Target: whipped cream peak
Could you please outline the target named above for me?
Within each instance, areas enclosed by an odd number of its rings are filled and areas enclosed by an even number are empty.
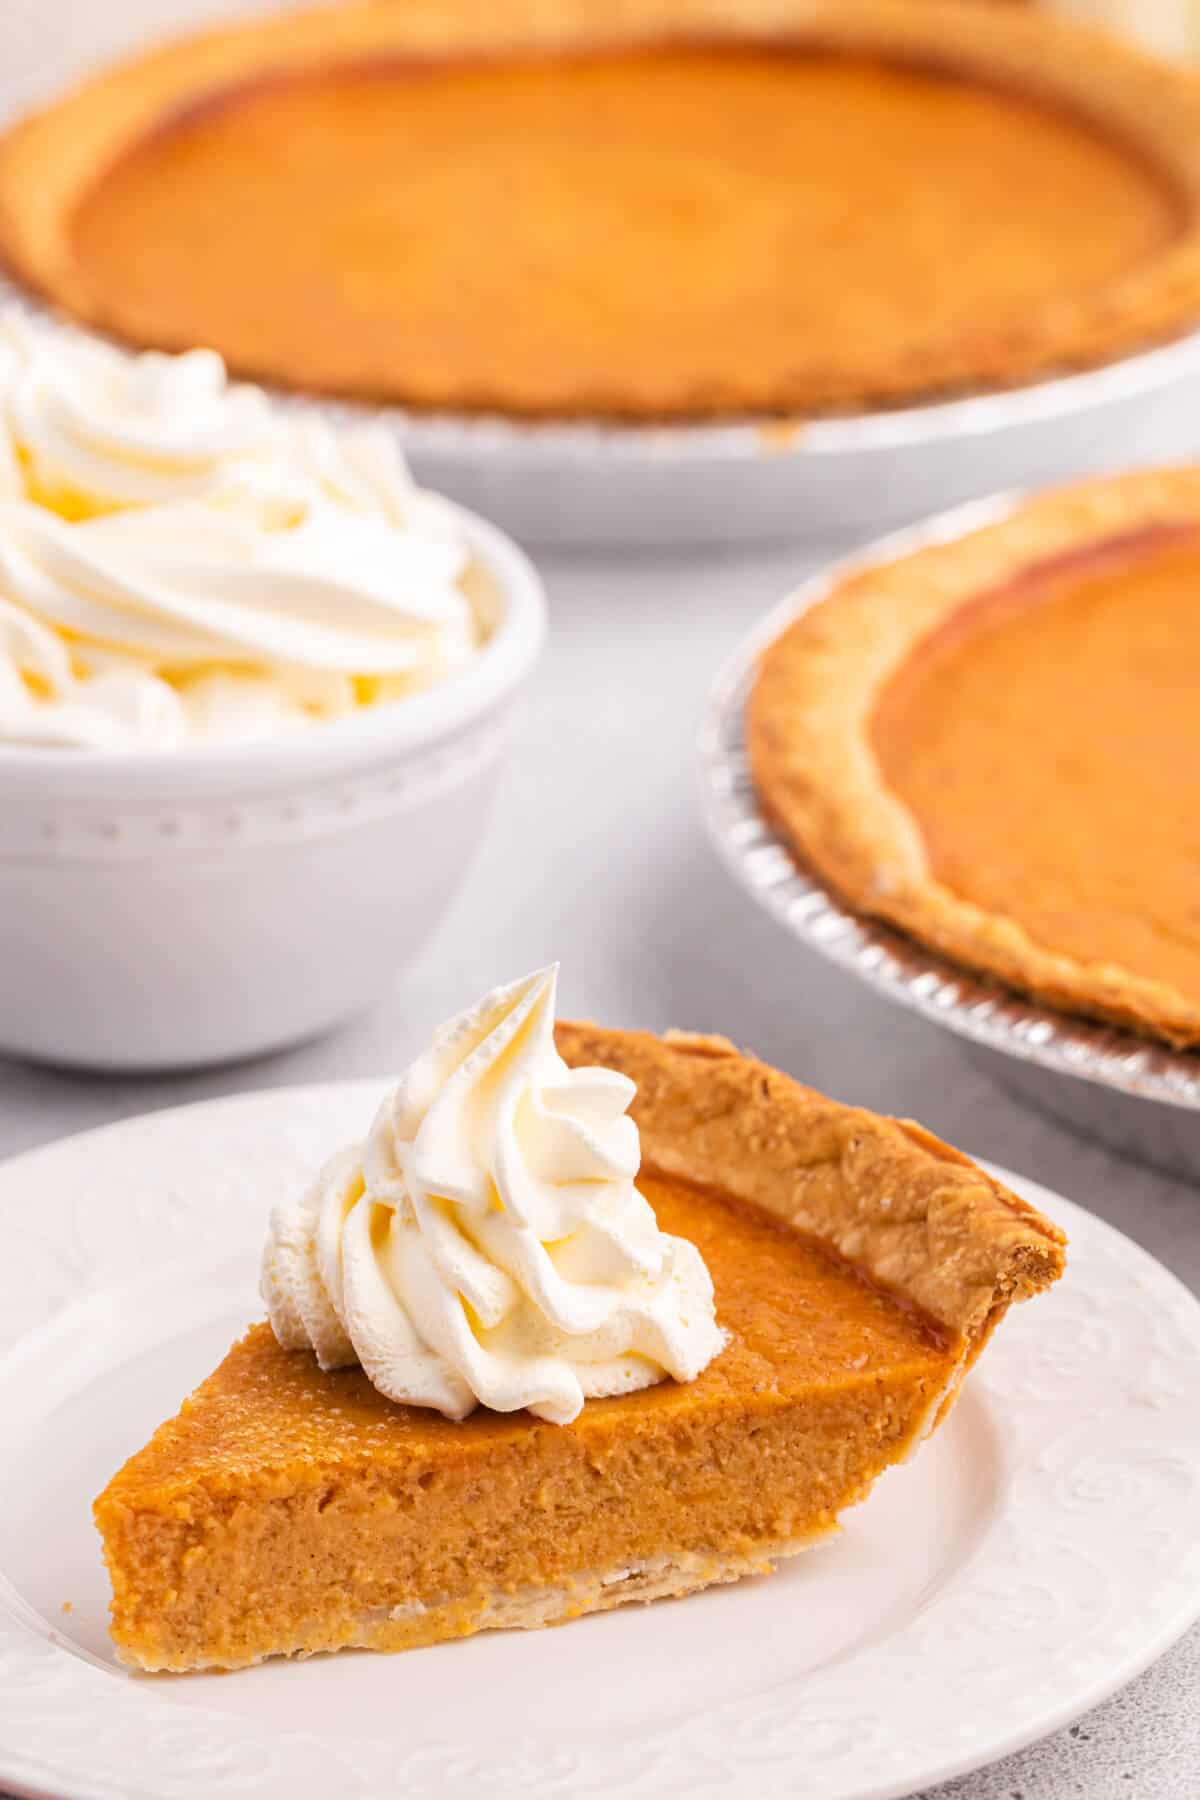
[[[636,1087],[616,1070],[567,1067],[553,1044],[557,970],[550,967],[494,992],[443,1027],[380,1108],[366,1141],[333,1159],[307,1194],[279,1206],[272,1217],[263,1267],[263,1292],[274,1329],[284,1347],[311,1347],[325,1368],[357,1361],[385,1396],[462,1418],[479,1402],[502,1412],[524,1407],[559,1424],[576,1417],[586,1398],[632,1391],[667,1378],[691,1381],[722,1348],[709,1275],[694,1245],[660,1232],[653,1210],[634,1184],[641,1160],[637,1126],[627,1112]]]
[[[5,387],[8,426],[34,493],[76,517],[124,506],[146,505],[209,493],[238,459],[269,459],[274,445],[271,411],[263,393],[249,386],[229,384],[220,355],[203,349],[175,356],[154,352],[133,356],[97,341],[40,334],[20,320],[7,322],[9,371]]]
[[[440,497],[416,487],[392,433],[372,422],[351,423],[336,429],[324,419],[312,417],[290,422],[287,428],[288,454],[284,466],[293,485],[289,494],[303,504],[332,503],[343,511],[374,517],[397,527],[420,527],[427,536],[442,536],[454,543],[458,535],[451,510]]]
[[[11,321],[0,325],[0,601],[8,611],[0,632],[0,742],[131,751],[270,737],[369,705],[390,702],[448,679],[476,655],[490,624],[480,612],[469,547],[453,509],[414,485],[391,433],[379,424],[334,425],[271,406],[257,389],[230,383],[215,352],[130,357],[112,347]]]

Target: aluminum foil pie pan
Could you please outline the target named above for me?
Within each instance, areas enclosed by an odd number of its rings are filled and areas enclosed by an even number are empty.
[[[528,545],[629,549],[794,541],[830,551],[983,493],[1014,486],[1038,486],[1144,461],[1171,461],[1200,451],[1200,331],[1117,362],[1030,386],[894,410],[825,418],[652,426],[578,422],[526,422],[499,417],[414,413],[397,406],[369,406],[268,389],[279,404],[339,421],[380,420],[393,430],[419,481],[492,520]],[[53,317],[38,301],[0,276],[0,306],[17,306],[32,317]],[[83,328],[55,321],[68,332],[84,335]]]
[[[1026,387],[893,411],[796,421],[769,420],[660,426],[514,422],[502,419],[415,415],[384,408],[420,480],[499,522],[520,539],[539,545],[662,547],[785,541],[841,546],[977,495],[1016,485],[1041,485],[1139,460],[1166,461],[1200,450],[1200,333],[1107,366]]]
[[[1095,1142],[1176,1175],[1200,1180],[1200,1054],[1171,1050],[1130,1033],[1045,1007],[947,961],[883,922],[852,913],[796,856],[765,820],[751,776],[744,732],[744,713],[757,659],[770,642],[853,568],[902,555],[1002,519],[1015,510],[1021,496],[1007,495],[969,504],[885,539],[809,578],[749,634],[716,678],[702,722],[698,744],[703,816],[716,848],[738,882],[798,940],[885,995],[964,1038],[972,1056],[1001,1086]]]
[[[1104,367],[1022,388],[895,410],[817,419],[661,426],[516,423],[502,420],[390,415],[418,474],[533,543],[627,546],[671,546],[794,540],[835,546],[877,533],[977,495],[1016,485],[1039,485],[1137,460],[1170,460],[1199,448],[1200,333]]]

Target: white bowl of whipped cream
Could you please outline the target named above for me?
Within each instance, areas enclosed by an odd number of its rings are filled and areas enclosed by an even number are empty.
[[[211,352],[135,357],[53,327],[0,324],[0,1051],[107,1070],[183,1067],[249,1056],[311,1036],[368,1006],[406,965],[443,912],[479,841],[513,700],[541,649],[546,614],[539,578],[518,547],[487,522],[413,485],[388,431],[368,425],[342,429],[272,404],[256,389],[230,383]]]

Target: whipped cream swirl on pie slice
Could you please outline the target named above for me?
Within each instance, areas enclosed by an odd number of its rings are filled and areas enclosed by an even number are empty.
[[[556,968],[497,990],[442,1028],[380,1109],[365,1145],[350,1147],[328,1163],[307,1193],[278,1205],[271,1218],[261,1286],[276,1336],[285,1348],[312,1348],[324,1369],[358,1363],[384,1396],[462,1419],[480,1404],[505,1413],[523,1407],[553,1423],[570,1423],[588,1398],[631,1392],[666,1379],[692,1381],[723,1346],[708,1272],[695,1245],[660,1232],[653,1210],[634,1184],[641,1158],[637,1128],[627,1111],[636,1089],[627,1076],[601,1068],[569,1069],[553,1046]]]

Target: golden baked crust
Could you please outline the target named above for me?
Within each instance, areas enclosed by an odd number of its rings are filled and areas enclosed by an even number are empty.
[[[266,1324],[255,1325],[208,1379],[113,1478],[94,1508],[113,1585],[113,1636],[122,1659],[149,1670],[240,1666],[263,1658],[359,1646],[393,1651],[494,1627],[535,1626],[754,1574],[830,1532],[886,1468],[904,1459],[947,1412],[967,1367],[1007,1306],[1051,1284],[1063,1270],[1063,1236],[1051,1224],[921,1129],[834,1104],[713,1038],[652,1036],[563,1023],[557,1037],[566,1060],[624,1069],[640,1086],[635,1108],[646,1156],[640,1183],[664,1227],[693,1239],[711,1270],[727,1347],[694,1381],[588,1403],[569,1427],[480,1409],[461,1423],[385,1400],[356,1367],[323,1373],[307,1351],[284,1351]]]
[[[508,0],[487,9],[470,0],[383,6],[362,1],[333,9],[252,22],[169,46],[97,79],[14,129],[0,143],[0,252],[25,283],[100,328],[179,348],[171,331],[131,327],[129,309],[95,286],[77,255],[72,233],[81,201],[96,177],[171,119],[212,95],[272,78],[350,67],[381,59],[482,57],[672,42],[802,46],[974,78],[989,91],[1017,93],[1094,124],[1107,143],[1129,149],[1128,164],[1153,170],[1178,213],[1178,229],[1115,278],[923,343],[916,334],[899,355],[888,334],[875,338],[867,308],[849,353],[825,361],[820,344],[769,358],[753,340],[718,369],[652,357],[621,363],[612,377],[566,363],[550,377],[535,358],[509,355],[500,369],[455,370],[453,340],[397,364],[395,351],[367,346],[334,366],[322,352],[319,332],[282,349],[260,336],[239,363],[244,372],[293,385],[436,407],[487,408],[534,416],[693,417],[842,410],[1025,381],[1056,370],[1093,365],[1175,333],[1200,313],[1200,83],[1190,74],[1143,58],[1108,37],[1081,38],[1077,27],[1030,13],[903,0],[622,0],[598,9],[590,0]],[[945,280],[953,282],[956,257],[945,260]]]
[[[994,976],[1055,1006],[1119,1023],[1180,1046],[1200,1043],[1200,1007],[1190,995],[1133,967],[1079,959],[1033,937],[1017,919],[978,906],[935,879],[919,823],[884,779],[871,737],[871,722],[880,697],[913,650],[956,618],[970,601],[1088,547],[1160,530],[1200,525],[1200,469],[1182,467],[1083,483],[1035,499],[1001,522],[880,566],[867,566],[839,581],[831,595],[796,619],[762,655],[747,711],[747,735],[753,775],[766,811],[800,856],[858,910],[889,920],[959,963]]]
[[[810,1238],[821,1241],[890,1293],[914,1305],[968,1349],[968,1366],[1005,1309],[1050,1284],[1062,1271],[1064,1235],[1025,1202],[915,1122],[895,1120],[829,1099],[755,1059],[722,1038],[673,1031],[665,1037],[565,1022],[556,1028],[559,1050],[570,1065],[595,1064],[620,1070],[638,1085],[634,1106],[646,1169],[711,1187],[774,1213]]]

